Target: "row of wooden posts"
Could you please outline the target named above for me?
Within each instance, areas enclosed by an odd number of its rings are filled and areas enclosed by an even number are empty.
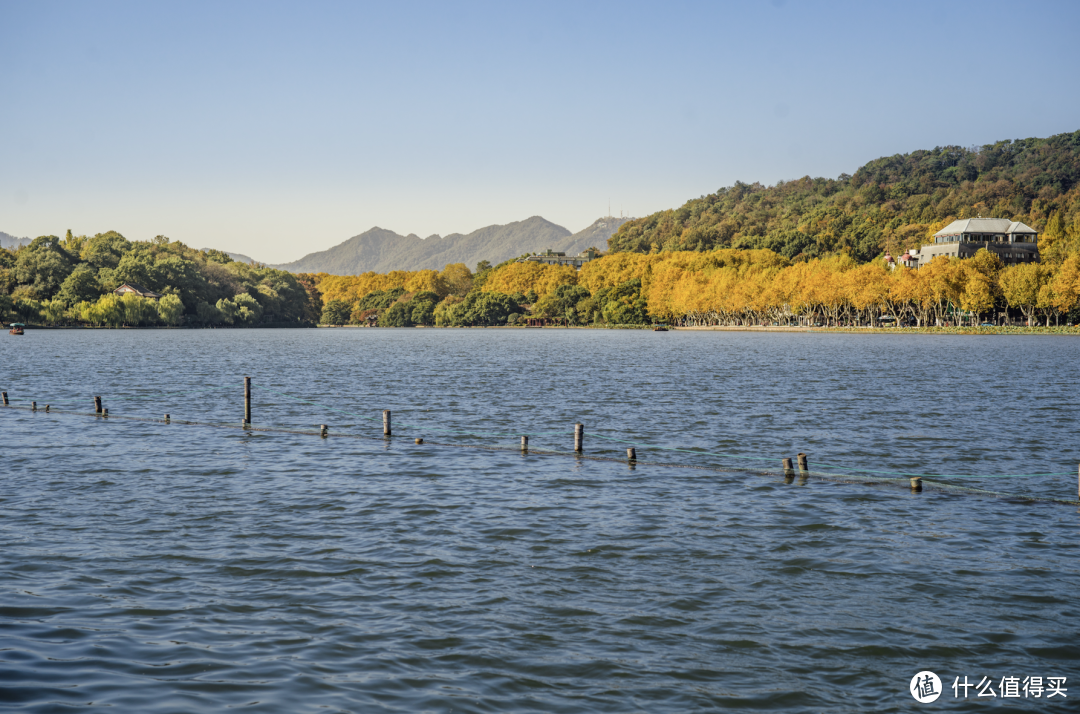
[[[251,395],[251,378],[246,376],[244,380],[244,427],[250,427],[252,422]],[[584,426],[577,422],[574,426],[574,453],[583,452]],[[808,461],[806,453],[800,453],[796,456],[800,476],[805,477],[809,475]],[[790,481],[795,475],[793,459],[789,457],[782,460],[785,479]],[[383,434],[388,437],[392,435],[391,420],[391,410],[383,410]],[[109,413],[107,408],[103,408],[101,396],[94,396],[95,413],[107,418]],[[910,477],[911,492],[922,492],[922,477]],[[520,439],[522,453],[528,453],[529,436],[523,434]],[[626,449],[628,462],[636,462],[636,449],[632,447]],[[329,425],[320,424],[320,434],[324,437],[328,437]],[[8,392],[0,392],[4,406],[9,406]],[[167,424],[171,421],[170,414],[166,413],[163,418]],[[32,411],[37,411],[37,401],[32,401],[31,405]],[[1078,473],[1078,500],[1080,500],[1080,473]],[[415,438],[415,444],[423,444],[423,438]],[[51,405],[45,404],[44,411],[49,413]]]

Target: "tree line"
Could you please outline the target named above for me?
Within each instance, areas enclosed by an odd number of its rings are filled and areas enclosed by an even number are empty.
[[[117,232],[75,236],[69,230],[64,239],[45,235],[15,250],[0,249],[0,317],[29,323],[144,326],[149,325],[250,326],[272,324],[316,324],[321,314],[321,299],[312,279],[256,264],[240,263],[218,250],[196,250],[160,235],[149,241],[130,241]],[[119,296],[113,292],[124,284],[135,284],[162,295],[159,301],[130,294]]]
[[[793,260],[767,249],[610,254],[585,264],[579,272],[570,267],[511,261],[495,266],[480,264],[475,273],[462,264],[448,265],[441,273],[434,270],[353,276],[311,275],[327,301],[322,316],[323,323],[392,326],[430,325],[451,326],[518,324],[532,318],[565,325],[642,325],[657,321],[690,325],[817,324],[836,326],[910,323],[918,326],[976,324],[986,319],[1002,322],[1002,312],[1033,325],[1080,321],[1080,227],[1068,231],[1063,260],[1005,266],[997,255],[982,249],[971,259],[940,256],[919,270],[892,266],[882,259],[863,264],[844,254],[809,260]]]

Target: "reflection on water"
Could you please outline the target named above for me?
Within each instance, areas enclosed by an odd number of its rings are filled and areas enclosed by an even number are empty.
[[[907,710],[911,675],[929,668],[950,685],[954,677],[1079,676],[1071,604],[1079,587],[1076,507],[782,476],[779,459],[805,451],[812,462],[923,473],[1072,473],[1068,476],[968,482],[981,487],[1072,499],[1076,491],[1077,343],[1069,338],[958,337],[525,330],[209,331],[33,331],[20,340],[0,340],[0,385],[13,399],[90,409],[100,393],[111,413],[237,423],[243,415],[242,376],[254,378],[256,423],[380,436],[382,409],[394,409],[394,439],[356,440],[1,410],[6,460],[0,490],[0,703],[34,713],[112,707],[118,711],[202,711],[244,706],[253,711],[682,711],[705,708]],[[518,453],[518,434],[529,433],[533,449],[570,450],[577,421],[585,423],[585,454],[625,458],[626,444],[595,437],[627,438],[637,447],[637,465]],[[649,445],[724,451],[726,459],[657,451]],[[431,441],[507,446],[506,452],[440,447]],[[725,472],[657,467],[655,460],[727,468]],[[340,411],[316,408],[281,395],[302,397]],[[437,430],[505,435],[477,437]]]

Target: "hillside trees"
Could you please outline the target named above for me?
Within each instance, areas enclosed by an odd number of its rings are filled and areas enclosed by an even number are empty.
[[[807,177],[770,186],[741,183],[689,201],[681,207],[625,222],[608,241],[610,251],[643,253],[685,251],[709,251],[719,248],[765,248],[791,260],[806,260],[843,252],[864,263],[887,250],[896,253],[921,244],[951,220],[982,215],[1022,221],[1044,232],[1043,260],[1056,263],[1080,248],[1080,131],[1046,138],[999,142],[973,149],[949,146],[877,159],[856,170],[855,174],[829,179]]]
[[[125,317],[114,318],[120,308],[104,299],[123,283],[132,283],[162,294],[175,296],[183,309],[179,320],[174,316],[175,304],[167,310],[173,324],[228,324],[228,310],[222,312],[214,307],[223,301],[232,303],[243,324],[301,324],[316,311],[309,291],[290,273],[260,266],[237,263],[218,251],[208,252],[194,250],[160,235],[149,241],[130,241],[114,231],[93,236],[73,236],[70,231],[62,241],[55,236],[43,236],[17,251],[0,250],[0,293],[9,296],[12,311],[18,308],[25,321],[84,322],[91,324],[124,324]],[[159,318],[156,307],[152,315],[129,315],[128,323],[151,324]],[[66,312],[60,317],[56,316],[57,304]]]

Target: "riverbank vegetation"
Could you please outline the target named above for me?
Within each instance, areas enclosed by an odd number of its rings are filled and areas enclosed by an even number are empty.
[[[73,236],[69,230],[65,239],[45,235],[16,250],[0,249],[0,319],[52,325],[147,325],[251,326],[269,324],[315,324],[323,309],[315,284],[288,272],[234,261],[226,254],[217,250],[199,251],[160,235],[149,241],[130,241],[114,231],[92,236]],[[159,300],[128,294],[121,297],[113,292],[123,284],[137,285],[161,295]]]
[[[1080,232],[1069,237],[1077,246],[1062,261],[1004,266],[996,255],[981,249],[972,260],[940,257],[921,269],[891,268],[882,259],[861,265],[847,255],[796,262],[769,250],[672,251],[654,254],[614,253],[585,264],[581,270],[540,264],[509,262],[493,267],[481,264],[475,274],[459,263],[437,271],[404,272],[350,277],[310,275],[326,299],[322,323],[389,326],[434,325],[452,326],[518,324],[530,320],[567,325],[639,325],[655,322],[695,325],[818,324],[827,326],[905,324],[918,325],[977,325],[983,322],[1071,323],[1080,319]]]

